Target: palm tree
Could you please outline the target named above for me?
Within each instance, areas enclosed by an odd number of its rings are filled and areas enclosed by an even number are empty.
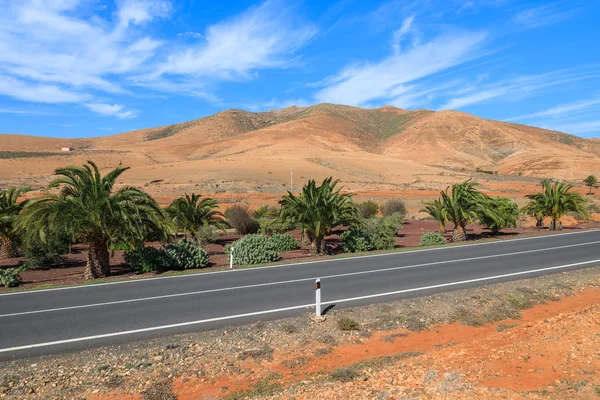
[[[591,195],[593,186],[597,184],[598,183],[598,179],[595,176],[591,175],[586,178],[585,178],[583,182],[589,187],[589,195]]]
[[[183,230],[186,238],[196,240],[196,233],[204,226],[209,226],[221,229],[225,229],[224,215],[220,212],[216,210],[219,206],[217,201],[210,198],[206,198],[201,200],[201,196],[192,193],[191,196],[186,193],[184,197],[181,197],[173,201],[167,209],[167,214],[177,227]]]
[[[552,218],[550,229],[555,230],[559,228],[560,218],[568,212],[575,212],[582,218],[586,217],[588,212],[586,207],[588,202],[579,194],[570,192],[573,186],[562,182],[556,182],[553,184],[548,183],[544,186],[544,191],[536,194],[526,196],[531,202],[524,208],[527,210],[538,210],[539,213]]]
[[[21,194],[25,192],[23,189],[17,188],[11,188],[4,190],[0,190],[0,259],[10,258],[13,254],[14,243],[16,235],[16,231],[14,222],[21,211],[28,201],[17,202]]]
[[[44,240],[48,232],[71,232],[89,247],[85,275],[86,279],[104,277],[110,275],[109,248],[110,243],[126,242],[136,246],[148,239],[166,239],[168,233],[164,214],[154,199],[140,189],[128,185],[115,190],[115,182],[120,175],[129,169],[120,165],[102,177],[96,165],[91,160],[81,167],[58,168],[54,173],[59,176],[49,184],[49,188],[59,188],[59,194],[48,194],[30,201],[23,210],[17,221],[17,225],[25,232],[24,240]]]
[[[322,254],[325,250],[325,244],[324,237],[330,233],[332,228],[338,225],[355,223],[360,219],[357,209],[351,200],[352,194],[340,194],[341,188],[336,189],[339,180],[333,181],[330,177],[325,179],[321,185],[317,186],[314,180],[310,180],[303,188],[300,195],[296,196],[290,192],[280,200],[281,209],[279,218],[283,222],[289,222],[299,227],[310,243],[312,254]]]
[[[544,228],[544,219],[547,215],[548,206],[545,202],[545,198],[541,197],[534,200],[535,201],[530,201],[524,208],[523,206],[522,212],[527,215],[534,217],[536,220],[536,228]],[[529,198],[533,200],[530,196]]]
[[[448,222],[448,218],[445,212],[442,202],[438,199],[431,202],[425,203],[425,208],[420,211],[425,212],[429,214],[434,220],[438,222],[440,232],[445,233],[446,229],[445,227]]]
[[[454,222],[454,228],[452,236],[452,241],[462,241],[466,240],[466,225],[476,220],[478,216],[484,213],[488,214],[492,219],[494,216],[492,210],[486,208],[489,198],[485,195],[476,189],[477,183],[468,180],[461,183],[452,185],[450,192],[449,188],[441,192],[441,203],[445,214],[448,220]]]

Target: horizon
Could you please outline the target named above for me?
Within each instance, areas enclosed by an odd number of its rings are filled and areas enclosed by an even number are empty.
[[[390,106],[406,109],[455,110],[487,119],[518,123],[590,138],[600,138],[600,57],[597,51],[595,22],[600,15],[600,5],[582,1],[548,3],[528,0],[444,1],[340,1],[330,5],[312,0],[285,2],[281,0],[253,1],[231,0],[207,7],[190,1],[146,0],[99,1],[93,0],[9,0],[0,21],[0,116],[2,133],[59,138],[92,138],[180,123],[235,109],[256,112],[329,103],[371,108]]]

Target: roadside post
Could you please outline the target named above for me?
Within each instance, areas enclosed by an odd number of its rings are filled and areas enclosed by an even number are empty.
[[[320,318],[322,313],[321,308],[321,282],[319,277],[316,281],[315,285],[316,289],[316,294],[315,292],[316,298],[315,309],[316,317]]]
[[[234,252],[234,248],[232,245],[230,248],[230,269],[233,269],[233,262]]]

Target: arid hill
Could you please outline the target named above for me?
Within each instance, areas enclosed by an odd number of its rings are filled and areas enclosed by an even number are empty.
[[[327,104],[319,104],[311,107],[291,107],[280,110],[254,113],[240,110],[230,110],[184,123],[91,139],[56,139],[18,135],[3,135],[0,145],[0,185],[13,184],[44,185],[56,167],[92,159],[107,168],[120,162],[133,167],[127,178],[131,184],[150,186],[149,191],[167,196],[188,190],[242,193],[250,192],[279,193],[289,186],[291,168],[297,183],[313,178],[320,179],[332,175],[342,179],[350,190],[366,192],[383,192],[407,189],[436,190],[452,182],[481,173],[489,188],[507,186],[506,182],[533,182],[542,177],[578,180],[600,170],[600,142],[529,126],[483,119],[464,113],[452,111],[404,110],[389,106],[373,109]],[[62,152],[61,147],[72,147],[72,152]]]

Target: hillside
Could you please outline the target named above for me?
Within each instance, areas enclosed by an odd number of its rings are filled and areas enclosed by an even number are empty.
[[[289,183],[291,168],[298,183],[310,178],[320,179],[331,175],[341,178],[350,190],[365,192],[385,192],[403,190],[437,190],[452,182],[471,176],[478,171],[495,171],[496,175],[482,174],[481,179],[492,190],[518,190],[542,177],[578,180],[600,170],[600,142],[529,126],[483,119],[464,113],[452,111],[404,110],[389,106],[374,109],[328,104],[320,104],[310,107],[295,107],[256,113],[239,110],[229,110],[184,123],[91,139],[56,139],[18,135],[4,135],[0,145],[0,185],[19,184],[42,187],[56,167],[81,163],[88,159],[96,160],[104,169],[121,162],[133,168],[127,178],[129,184],[152,185],[147,189],[158,195],[170,196],[186,190],[278,193]],[[73,147],[73,152],[60,152],[61,147]]]

